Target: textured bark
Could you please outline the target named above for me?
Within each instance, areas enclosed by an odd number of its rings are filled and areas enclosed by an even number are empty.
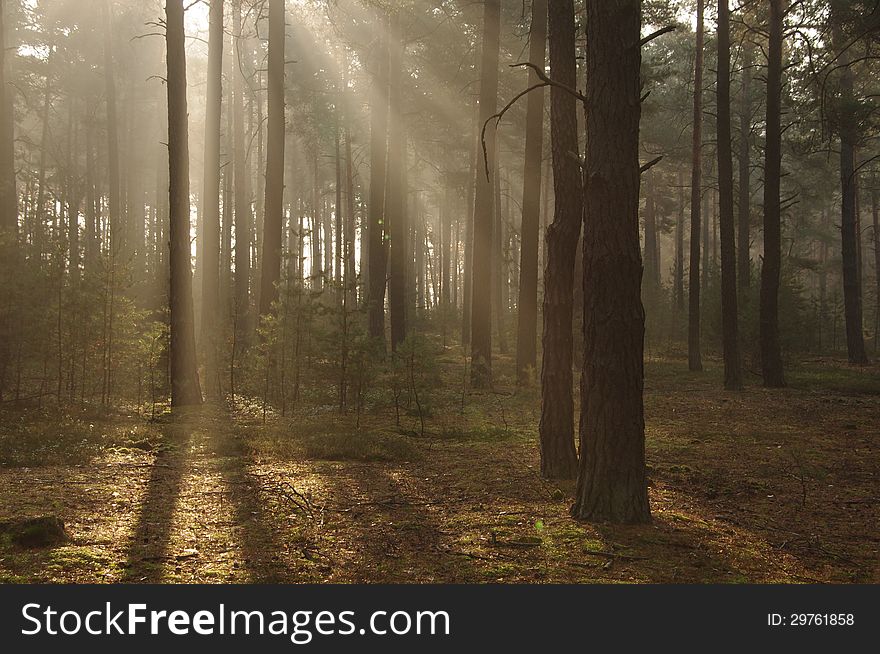
[[[750,44],[744,43],[743,48],[742,79],[739,108],[739,126],[740,138],[739,142],[738,217],[738,253],[737,270],[740,293],[744,297],[751,284],[750,231],[751,198],[750,187],[750,157],[752,52]]]
[[[557,87],[551,87],[551,142],[555,203],[553,221],[548,228],[546,237],[547,257],[544,274],[543,321],[543,353],[541,373],[542,411],[539,426],[542,475],[547,478],[574,478],[577,473],[577,459],[574,442],[573,376],[572,370],[573,342],[572,324],[575,257],[583,218],[582,179],[578,158],[577,101],[572,95]],[[574,5],[573,0],[555,0],[550,11],[549,26],[550,64],[553,80],[574,88],[577,82]]]
[[[492,332],[491,328],[492,248],[494,205],[494,189],[496,170],[496,129],[493,121],[485,129],[485,163],[481,155],[477,167],[473,229],[471,308],[471,384],[477,388],[485,388],[491,385],[492,375]],[[487,123],[497,109],[500,45],[500,0],[484,0],[480,95],[480,128]]]
[[[700,260],[702,165],[701,153],[702,137],[702,82],[704,27],[703,23],[704,13],[704,0],[697,0],[697,22],[694,85],[692,151],[691,207],[690,226],[689,306],[688,321],[688,350],[689,370],[694,371],[702,370],[700,335],[700,299],[701,289]]]
[[[730,26],[728,0],[718,0],[717,59],[717,140],[721,266],[721,291],[724,371],[724,385],[726,390],[742,390],[742,380],[739,350],[735,236],[733,173],[730,97]]]
[[[785,0],[770,0],[770,16],[767,73],[766,128],[764,178],[764,213],[763,217],[764,253],[761,274],[760,305],[760,346],[762,358],[762,372],[764,387],[784,387],[785,383],[779,338],[778,313],[778,300],[781,270],[781,218],[780,195],[781,165],[781,109],[783,21]]]
[[[386,31],[380,25],[376,58],[374,66],[370,132],[370,194],[368,211],[369,223],[368,229],[369,269],[367,302],[369,318],[369,333],[372,338],[381,342],[383,351],[385,346],[385,306],[387,257],[385,214],[385,193],[388,139],[388,73],[389,57]]]
[[[527,106],[523,184],[517,332],[517,349],[516,368],[519,381],[528,381],[537,368],[537,333],[538,250],[541,197],[541,168],[543,152],[544,94],[543,87],[529,93]],[[532,0],[529,61],[543,69],[545,64],[548,21],[548,0]],[[529,87],[539,82],[536,71],[529,69]]]
[[[586,35],[587,88],[586,117],[587,138],[585,172],[584,269],[584,362],[581,389],[580,460],[576,497],[572,513],[577,519],[621,523],[643,523],[651,521],[646,482],[643,391],[644,312],[641,301],[642,264],[639,237],[639,193],[640,47],[640,0],[587,0]]]
[[[201,334],[205,357],[205,390],[208,397],[214,399],[220,396],[220,378],[217,333],[220,315],[220,161],[223,43],[223,0],[211,0],[209,12],[209,42],[205,129],[202,231],[204,242],[203,253]]]
[[[167,86],[169,139],[170,263],[170,334],[172,406],[177,407],[201,404],[201,394],[197,369],[194,331],[190,242],[190,222],[188,124],[186,92],[186,62],[185,57],[184,14],[182,0],[166,0]]]
[[[403,45],[400,33],[400,17],[398,13],[393,16],[391,33],[393,41],[391,47],[390,66],[388,170],[386,184],[386,213],[391,235],[390,252],[389,307],[390,312],[391,344],[393,351],[407,336],[407,281],[409,266],[409,231],[407,217],[407,197],[405,175],[407,149],[402,108],[402,71]]]
[[[283,232],[283,199],[284,177],[285,122],[284,78],[285,36],[285,0],[269,0],[268,77],[268,133],[261,269],[260,302],[260,317],[265,316],[273,312],[273,304],[278,299],[281,263]]]

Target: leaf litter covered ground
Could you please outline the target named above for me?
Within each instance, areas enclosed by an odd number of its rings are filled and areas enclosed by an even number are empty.
[[[264,424],[260,408],[200,409],[172,422],[168,417],[150,423],[135,415],[5,410],[0,438],[0,520],[53,514],[64,520],[70,541],[52,547],[27,549],[0,537],[0,580],[7,582],[412,582],[880,582],[880,369],[849,367],[833,360],[802,361],[789,372],[790,389],[770,391],[753,384],[740,394],[721,391],[717,366],[701,374],[688,373],[684,361],[667,359],[648,361],[646,389],[647,444],[653,524],[635,527],[578,524],[568,516],[575,485],[541,480],[535,434],[540,405],[535,391],[499,384],[493,393],[462,395],[460,366],[452,357],[444,361],[443,383],[433,392],[423,436],[411,403],[397,426],[393,407],[375,407],[359,420],[324,406],[292,419],[270,415]]]

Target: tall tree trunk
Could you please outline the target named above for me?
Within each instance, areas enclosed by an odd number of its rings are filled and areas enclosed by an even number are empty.
[[[645,523],[650,521],[646,474],[643,399],[644,310],[641,301],[642,264],[639,237],[639,196],[640,46],[640,0],[587,0],[586,35],[587,88],[586,117],[587,138],[585,175],[584,264],[584,360],[581,390],[580,461],[574,515],[577,519],[621,523]]]
[[[692,141],[692,163],[690,236],[689,298],[688,329],[688,351],[689,369],[693,371],[702,371],[700,336],[700,303],[701,285],[700,264],[702,165],[701,149],[702,143],[702,105],[704,22],[704,0],[697,0],[697,15],[696,48],[694,74],[693,128]]]
[[[367,301],[369,330],[370,337],[381,343],[381,349],[385,349],[385,306],[387,260],[385,191],[387,166],[389,93],[388,74],[389,58],[387,32],[383,24],[377,27],[378,41],[374,66],[370,121],[370,192],[368,212],[369,223],[367,232],[369,255],[368,263],[369,269]]]
[[[345,164],[344,176],[345,194],[345,220],[343,229],[344,257],[343,275],[346,310],[351,310],[357,306],[358,294],[358,288],[355,265],[356,229],[354,166],[352,148],[352,134],[349,110],[350,105],[349,90],[349,66],[348,51],[343,49],[343,92],[342,99],[343,111],[342,115]]]
[[[546,478],[574,478],[577,473],[577,457],[574,444],[573,361],[573,301],[575,260],[583,216],[582,179],[578,157],[577,102],[571,94],[555,86],[551,90],[551,145],[553,165],[554,217],[546,233],[547,256],[544,274],[543,321],[543,353],[541,375],[542,409],[539,427],[542,475]],[[573,88],[577,85],[576,34],[573,0],[554,0],[549,15],[549,44],[551,72],[555,81]]]
[[[742,390],[742,380],[739,348],[735,237],[733,175],[730,97],[730,21],[728,0],[718,0],[717,61],[717,144],[721,265],[721,289],[724,373],[724,385],[726,390]]]
[[[85,157],[86,163],[85,186],[85,195],[84,266],[85,272],[92,275],[97,274],[100,250],[100,244],[98,234],[95,185],[95,157],[93,141],[93,120],[88,119],[85,128]]]
[[[110,252],[113,263],[124,247],[120,210],[120,186],[118,128],[116,94],[116,86],[114,76],[112,39],[113,33],[113,20],[111,6],[109,0],[105,0],[103,4],[104,14],[104,28],[105,32],[103,49],[106,104],[107,143],[108,149],[108,195],[107,204],[110,239]]]
[[[760,306],[760,340],[763,382],[766,387],[784,387],[785,383],[779,338],[778,313],[778,300],[781,270],[781,217],[780,194],[781,166],[781,106],[783,22],[786,0],[770,0],[770,16],[767,73],[766,130],[764,177],[764,214],[763,219],[764,255],[761,273]]]
[[[268,315],[273,309],[273,304],[278,298],[278,285],[280,280],[283,231],[283,208],[285,125],[284,78],[285,54],[285,0],[269,0],[268,89],[268,132],[266,174],[261,268],[260,317]]]
[[[878,199],[877,180],[875,175],[872,186],[871,195],[872,223],[872,231],[874,255],[875,291],[874,341],[875,355],[880,345],[880,199]]]
[[[470,346],[471,342],[473,266],[474,219],[475,213],[475,196],[478,171],[478,163],[480,148],[479,138],[480,128],[479,122],[480,112],[479,104],[474,102],[474,119],[472,139],[473,149],[471,153],[465,212],[465,232],[462,293],[462,323],[461,334],[463,347],[467,350]]]
[[[209,40],[204,152],[203,215],[204,263],[202,273],[202,339],[205,355],[206,393],[209,398],[216,399],[220,394],[220,379],[218,341],[220,290],[220,154],[221,128],[223,41],[223,0],[211,0],[209,14]]]
[[[517,377],[520,382],[528,381],[537,368],[537,333],[538,250],[541,197],[541,168],[543,152],[544,92],[541,87],[529,93],[527,107],[523,183],[518,313],[517,332],[517,357],[516,361]],[[532,0],[529,61],[543,70],[545,65],[548,22],[548,0]],[[536,71],[529,69],[529,87],[538,84],[539,80]]]
[[[738,194],[739,198],[738,209],[738,256],[737,269],[741,297],[746,298],[751,283],[750,232],[751,199],[750,186],[750,155],[751,111],[752,47],[745,42],[742,49],[743,55],[741,92],[739,108],[739,183]]]
[[[675,278],[674,282],[675,294],[675,306],[676,326],[678,326],[678,317],[684,315],[685,311],[684,288],[684,241],[685,221],[684,178],[680,169],[677,176],[678,188],[678,217],[675,234]],[[678,336],[677,330],[675,335]]]
[[[389,299],[392,350],[396,349],[407,336],[407,279],[410,266],[409,229],[407,217],[407,195],[405,175],[407,152],[405,128],[403,124],[402,97],[402,71],[403,47],[400,13],[396,12],[392,19],[391,38],[389,111],[390,115],[388,157],[388,168],[386,184],[386,215],[391,228]]]
[[[493,123],[487,124],[497,109],[500,48],[500,0],[484,0],[480,95],[480,130],[485,126],[485,162],[481,156],[476,178],[472,262],[471,315],[471,382],[475,388],[485,388],[491,386],[492,335],[491,328],[492,250],[494,206],[494,178],[496,174],[496,127]]]
[[[233,0],[233,29],[235,41],[233,68],[234,92],[233,112],[234,186],[235,208],[235,241],[234,252],[235,266],[234,293],[235,297],[233,309],[236,334],[235,338],[236,348],[240,350],[245,347],[248,339],[250,268],[250,236],[252,220],[249,175],[247,163],[247,148],[245,130],[244,102],[246,82],[243,69],[243,57],[249,56],[243,32],[242,11],[242,0]]]
[[[655,199],[654,177],[653,170],[648,170],[646,174],[645,205],[644,227],[645,231],[644,260],[644,267],[647,278],[645,297],[649,308],[653,308],[656,302],[660,287],[660,270],[658,258],[658,240]]]
[[[503,175],[500,165],[496,165],[497,169],[494,178],[494,200],[492,244],[492,307],[495,320],[498,347],[500,354],[507,354],[506,330],[507,314],[507,307],[504,301],[504,288],[507,282],[506,277],[503,240],[504,240],[504,220],[502,208],[502,201],[501,186]]]
[[[193,315],[190,227],[188,128],[184,17],[183,0],[166,0],[167,85],[169,139],[170,225],[170,318],[172,407],[177,407],[200,404],[201,397],[196,358]]]
[[[6,5],[5,0],[0,0],[0,233],[16,235],[18,223],[18,207],[14,160],[14,102],[8,78],[9,70],[6,31],[7,26]]]
[[[864,364],[868,362],[863,335],[863,311],[860,245],[861,236],[859,225],[857,178],[855,165],[858,136],[856,120],[852,107],[854,103],[853,75],[850,63],[849,44],[844,42],[840,28],[836,27],[833,34],[834,46],[841,49],[840,60],[841,114],[839,127],[840,139],[841,221],[841,249],[845,324],[848,359],[851,364]]]

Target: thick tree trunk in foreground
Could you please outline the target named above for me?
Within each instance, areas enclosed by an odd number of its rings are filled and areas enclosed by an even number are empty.
[[[733,162],[731,136],[730,86],[730,32],[728,0],[718,0],[718,19],[717,42],[718,53],[717,72],[717,139],[721,265],[721,287],[724,375],[724,387],[728,390],[742,390],[742,380],[739,350],[735,236],[733,185]]]
[[[574,442],[574,420],[572,359],[573,353],[573,296],[575,259],[583,217],[582,178],[578,157],[577,99],[559,87],[551,87],[551,140],[555,205],[553,221],[547,230],[547,258],[544,275],[543,320],[543,353],[541,375],[542,409],[539,427],[542,475],[547,478],[574,478],[577,473],[577,459]],[[577,84],[574,0],[554,0],[550,13],[549,30],[551,71],[554,80],[573,88]]]
[[[646,481],[643,391],[644,312],[641,301],[642,266],[639,236],[639,201],[640,167],[638,156],[640,109],[640,0],[587,0],[586,35],[587,88],[586,119],[587,138],[585,175],[584,268],[584,364],[581,389],[580,460],[576,497],[572,513],[577,519],[621,523],[645,523],[651,521]]]
[[[471,382],[475,388],[485,388],[491,385],[492,336],[491,331],[492,247],[494,208],[494,178],[496,174],[496,128],[493,120],[487,127],[485,133],[485,162],[482,152],[479,154],[475,187],[475,199],[473,231],[471,302]],[[496,113],[497,107],[500,48],[500,0],[484,0],[483,35],[482,43],[479,129]]]
[[[688,352],[689,370],[694,371],[702,371],[700,343],[700,300],[701,288],[700,261],[702,166],[701,152],[702,138],[702,81],[704,26],[703,22],[704,12],[704,0],[697,0],[697,21],[694,84],[691,199],[690,234],[689,298],[688,329]]]
[[[761,275],[760,304],[760,341],[763,382],[766,387],[781,387],[785,386],[778,325],[778,300],[781,270],[781,217],[780,194],[781,166],[781,112],[783,20],[785,0],[770,0],[770,17],[767,74],[766,131],[764,178],[764,254]]]
[[[543,87],[529,93],[527,106],[524,178],[522,208],[519,293],[518,308],[516,369],[519,382],[527,381],[537,368],[536,330],[537,326],[538,253],[543,142],[544,94]],[[548,21],[548,0],[532,0],[529,61],[543,69],[545,64]],[[529,70],[529,86],[537,84],[539,80],[535,71]]]
[[[209,16],[209,40],[204,159],[203,212],[204,263],[202,274],[202,345],[205,356],[205,390],[208,397],[214,399],[220,396],[219,346],[218,335],[220,315],[220,160],[223,46],[223,0],[211,0]]]
[[[260,316],[267,316],[273,309],[273,304],[278,298],[278,287],[280,279],[283,230],[283,207],[285,128],[284,73],[285,39],[285,0],[269,0],[268,87],[268,134],[261,270],[260,303]]]
[[[176,407],[200,404],[202,400],[197,369],[194,330],[191,269],[188,128],[186,92],[186,68],[184,36],[184,13],[182,0],[166,0],[167,85],[169,138],[170,260],[170,322],[172,406]]]

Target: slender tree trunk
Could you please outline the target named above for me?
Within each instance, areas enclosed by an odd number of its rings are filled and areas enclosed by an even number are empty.
[[[650,521],[646,474],[643,399],[644,310],[641,301],[642,267],[638,221],[640,173],[639,159],[640,83],[640,0],[587,0],[586,35],[587,88],[586,117],[587,142],[585,168],[584,268],[584,360],[581,390],[580,457],[576,499],[572,512],[576,519],[620,523],[645,523]]]
[[[193,314],[190,230],[188,127],[184,19],[183,0],[166,0],[167,79],[169,140],[170,222],[170,257],[171,371],[172,407],[180,407],[202,403],[196,359]]]
[[[104,27],[105,33],[103,50],[106,104],[107,143],[108,149],[108,196],[107,203],[110,243],[111,265],[115,265],[115,259],[124,246],[120,210],[120,182],[116,88],[114,73],[112,41],[113,29],[113,20],[111,6],[108,0],[103,3],[104,15]]]
[[[85,272],[91,275],[97,274],[100,249],[98,234],[95,186],[95,158],[93,140],[93,123],[89,118],[85,127],[85,155],[86,163],[85,186],[85,198],[84,265]]]
[[[541,171],[543,149],[544,97],[543,87],[529,93],[527,106],[525,156],[522,208],[517,338],[517,377],[520,382],[529,381],[537,367],[537,333],[538,252],[541,193]],[[548,0],[532,0],[529,61],[543,70],[545,64],[548,21]],[[529,75],[529,87],[539,83],[537,73],[530,68]]]
[[[409,229],[407,217],[407,195],[405,175],[407,153],[405,128],[403,124],[402,97],[402,69],[403,47],[400,15],[398,11],[392,18],[390,68],[388,172],[386,183],[386,215],[391,228],[389,300],[391,331],[391,344],[393,351],[403,342],[407,334],[407,279],[410,266]]]
[[[863,311],[859,221],[857,179],[855,163],[858,137],[856,119],[852,114],[854,101],[853,87],[854,83],[848,48],[849,44],[844,42],[839,28],[836,28],[833,37],[836,47],[841,49],[840,60],[838,64],[841,68],[840,72],[842,99],[840,126],[841,233],[841,249],[845,323],[848,359],[851,364],[866,364],[868,360],[865,348],[863,332]]]
[[[684,246],[685,214],[684,209],[685,205],[684,194],[684,176],[680,170],[677,177],[678,187],[678,217],[675,234],[676,243],[675,248],[675,278],[674,282],[675,294],[675,304],[676,326],[678,326],[678,317],[685,315],[684,282]]]
[[[244,103],[246,81],[243,69],[243,56],[247,57],[243,32],[242,13],[242,0],[233,0],[233,29],[235,41],[233,68],[234,99],[233,106],[233,140],[235,216],[235,244],[234,248],[235,268],[234,291],[235,297],[233,310],[236,332],[235,339],[236,347],[240,351],[245,347],[248,339],[250,268],[250,236],[252,220],[249,175],[246,152],[247,148],[245,130]]]
[[[739,111],[739,169],[738,241],[738,257],[737,270],[741,297],[746,299],[748,290],[751,284],[750,235],[751,200],[750,185],[750,157],[752,53],[751,45],[744,43],[742,50],[743,55],[741,93]]]
[[[474,130],[472,142],[473,146],[470,165],[467,192],[467,204],[465,208],[465,231],[462,294],[463,298],[462,317],[462,343],[466,351],[471,343],[473,268],[474,220],[475,212],[475,197],[478,171],[477,173],[480,148],[478,135],[480,131],[479,119],[480,113],[479,105],[475,101],[474,110]]]
[[[386,29],[381,25],[377,28],[378,40],[376,59],[374,65],[370,125],[370,193],[368,213],[369,223],[367,231],[369,255],[369,272],[367,301],[370,337],[381,343],[381,349],[385,350],[385,308],[387,257],[385,207],[386,170],[387,166],[389,93],[388,78],[389,55]]]
[[[785,383],[779,338],[778,313],[778,300],[781,270],[781,218],[780,195],[781,165],[781,106],[783,22],[786,0],[770,0],[770,17],[767,74],[766,135],[764,177],[764,256],[761,274],[760,305],[760,338],[763,382],[766,387],[784,387]]]
[[[874,255],[875,290],[874,343],[875,355],[880,345],[880,198],[878,198],[877,181],[875,176],[873,181],[871,193],[872,225],[872,231]]]
[[[658,241],[655,198],[654,179],[653,170],[648,170],[645,174],[646,181],[645,196],[645,211],[644,224],[645,234],[644,257],[644,268],[647,276],[645,296],[649,307],[654,307],[660,287],[660,271],[658,257]]]
[[[555,197],[554,216],[546,235],[547,255],[544,276],[543,321],[543,353],[541,375],[542,409],[539,427],[542,475],[546,478],[574,478],[577,473],[577,457],[574,444],[573,361],[573,301],[575,258],[583,219],[582,180],[578,157],[577,102],[572,95],[557,87],[551,87],[551,143],[553,166],[553,185]],[[576,32],[573,0],[554,0],[549,13],[549,43],[551,71],[555,81],[573,88],[577,85]]]
[[[215,400],[220,394],[219,354],[217,341],[220,313],[220,157],[222,93],[223,33],[223,0],[211,0],[209,12],[209,41],[204,154],[203,213],[204,263],[202,273],[202,339],[205,355],[206,395]]]
[[[692,159],[690,238],[688,349],[689,370],[702,371],[700,336],[700,300],[701,288],[700,261],[702,169],[701,147],[702,143],[702,104],[704,23],[704,0],[697,0],[697,22],[694,85]]]
[[[7,49],[7,21],[5,0],[0,0],[0,231],[7,235],[16,235],[18,226],[18,205],[15,172],[14,151],[14,107],[13,94],[8,80],[10,66],[8,62],[11,53]]]
[[[273,311],[273,303],[277,300],[281,269],[281,255],[283,235],[283,211],[285,120],[284,79],[285,53],[285,0],[269,0],[268,91],[268,134],[262,251],[261,264],[260,316],[265,316]]]
[[[492,252],[494,205],[494,178],[496,174],[496,131],[494,123],[489,123],[485,130],[485,161],[480,156],[476,180],[474,217],[471,304],[471,382],[475,388],[485,388],[491,386],[492,339],[491,324]],[[500,0],[484,0],[483,33],[482,42],[479,126],[481,130],[496,112],[497,106],[500,48]]]
[[[501,185],[503,177],[501,167],[496,164],[497,168],[494,181],[494,200],[492,246],[492,307],[495,320],[498,347],[500,354],[507,354],[506,330],[507,314],[507,307],[504,301],[504,288],[507,282],[506,277],[503,240],[504,242],[504,221],[502,207]]]
[[[345,219],[343,231],[344,265],[343,276],[346,307],[349,311],[357,306],[358,292],[355,264],[355,247],[356,229],[354,167],[352,156],[352,134],[349,111],[349,62],[347,50],[343,50],[343,92],[342,99],[343,111],[342,115],[345,158],[344,182],[345,186]]]
[[[742,379],[739,349],[735,235],[733,184],[733,167],[730,98],[730,21],[728,0],[718,0],[718,17],[717,42],[718,55],[717,68],[717,142],[721,265],[722,320],[724,371],[724,385],[726,390],[742,390]]]

